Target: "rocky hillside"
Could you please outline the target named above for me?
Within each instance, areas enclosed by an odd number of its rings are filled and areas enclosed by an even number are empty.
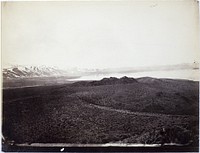
[[[119,144],[159,144],[163,145],[168,144],[188,145],[197,147],[199,143],[199,114],[199,82],[185,80],[161,79],[147,77],[135,79],[126,77],[120,78],[109,77],[98,81],[91,81],[79,82],[68,84],[64,83],[59,85],[43,86],[7,89],[3,90],[3,124],[2,128],[5,143],[13,140],[16,144],[21,143],[31,144],[38,143],[55,143],[78,144],[106,144],[110,143]]]
[[[80,81],[73,84],[75,86],[96,86],[109,85],[122,84],[126,84],[133,83],[137,82],[137,80],[133,78],[130,78],[125,76],[121,78],[119,78],[119,79],[115,77],[105,78],[102,79],[98,81]]]

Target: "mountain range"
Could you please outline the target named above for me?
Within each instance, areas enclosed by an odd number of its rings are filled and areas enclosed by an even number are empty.
[[[62,76],[66,76],[70,75],[67,71],[52,67],[40,66],[14,66],[10,68],[7,68],[3,69],[3,78],[5,79],[22,78],[39,77],[43,77]]]
[[[61,76],[68,77],[74,76],[76,77],[94,75],[110,74],[115,73],[133,73],[151,71],[163,71],[178,70],[195,69],[199,69],[199,64],[194,62],[195,63],[185,64],[170,65],[160,66],[138,67],[132,67],[116,68],[96,69],[83,69],[75,68],[61,69],[56,67],[40,66],[21,66],[19,65],[11,66],[8,68],[3,68],[3,78],[6,79],[25,78],[44,77],[63,77]]]

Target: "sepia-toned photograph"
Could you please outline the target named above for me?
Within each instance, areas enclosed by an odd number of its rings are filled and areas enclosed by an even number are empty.
[[[72,152],[87,151],[91,152],[122,151],[153,152],[199,152],[199,63],[200,59],[199,2],[195,0],[165,0],[89,1],[80,1],[7,1],[1,2],[1,56],[2,78],[2,131],[1,151],[6,152]]]

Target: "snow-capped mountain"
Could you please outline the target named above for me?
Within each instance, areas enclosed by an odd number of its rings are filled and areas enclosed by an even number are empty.
[[[21,78],[38,77],[49,77],[56,76],[54,77],[63,76],[69,76],[70,74],[66,71],[53,67],[39,66],[13,66],[9,68],[4,68],[3,71],[3,78],[8,79],[17,78]]]

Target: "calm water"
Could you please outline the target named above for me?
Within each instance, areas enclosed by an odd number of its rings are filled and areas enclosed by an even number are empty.
[[[198,69],[195,69],[191,70],[179,70],[161,71],[153,71],[145,72],[127,73],[114,73],[99,75],[94,75],[84,76],[73,80],[99,80],[106,77],[115,77],[119,78],[125,76],[136,78],[143,77],[148,77],[163,78],[180,79],[185,79],[190,80],[199,81],[199,71]]]

